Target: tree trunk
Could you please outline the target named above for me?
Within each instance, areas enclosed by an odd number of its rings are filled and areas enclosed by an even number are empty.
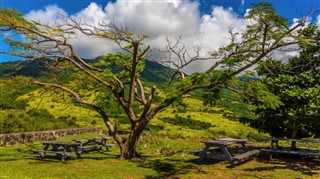
[[[123,143],[124,144],[120,145],[120,159],[132,159],[136,157],[139,157],[139,155],[136,150],[136,146],[137,146],[139,138],[141,134],[147,123],[136,123],[136,125],[133,125],[131,129],[130,133],[127,139],[123,141]]]
[[[292,136],[291,137],[292,139],[296,139],[297,137],[298,132],[299,128],[294,128],[292,132]],[[292,141],[291,144],[291,148],[292,150],[296,150],[296,141]]]

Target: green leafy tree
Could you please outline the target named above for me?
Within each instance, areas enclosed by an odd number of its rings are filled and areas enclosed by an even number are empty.
[[[310,41],[301,40],[307,38],[320,39],[320,32],[315,25],[309,25],[308,27],[300,30],[300,41],[299,45],[302,49],[299,56],[291,58],[286,62],[275,59],[270,59],[264,62],[261,62],[257,70],[258,74],[265,77],[261,80],[273,94],[279,97],[283,105],[279,108],[274,108],[261,104],[257,104],[258,107],[255,109],[256,117],[252,120],[248,120],[252,126],[256,127],[277,137],[281,137],[298,138],[314,136],[320,136],[320,123],[319,119],[320,115],[320,58],[319,54],[320,50],[320,42],[311,43]]]
[[[247,69],[270,56],[273,51],[297,43],[300,36],[297,30],[305,25],[306,17],[292,27],[287,27],[287,20],[278,15],[275,10],[270,4],[264,2],[259,4],[255,4],[247,17],[252,22],[243,33],[230,33],[232,39],[229,45],[221,48],[207,57],[200,57],[200,49],[195,49],[195,55],[191,56],[179,42],[179,38],[175,43],[168,40],[168,53],[171,58],[161,63],[172,64],[178,71],[171,76],[170,85],[166,88],[158,88],[154,85],[146,84],[140,80],[140,74],[145,65],[145,57],[150,48],[142,43],[149,36],[143,35],[135,35],[123,27],[119,27],[112,23],[86,24],[68,18],[64,23],[53,26],[45,25],[35,22],[26,20],[23,15],[12,9],[0,9],[0,31],[18,33],[25,37],[26,41],[22,42],[6,36],[6,42],[12,46],[11,51],[1,53],[25,57],[34,60],[40,60],[44,58],[51,60],[53,65],[62,68],[77,69],[78,74],[85,75],[100,86],[96,89],[96,93],[104,93],[109,92],[117,101],[125,113],[131,125],[130,132],[126,138],[119,135],[114,123],[110,121],[107,114],[100,105],[87,99],[79,93],[73,85],[61,83],[58,81],[49,83],[34,80],[30,82],[50,89],[55,88],[66,93],[78,103],[91,107],[99,113],[104,121],[111,135],[120,147],[120,159],[130,159],[137,156],[136,147],[140,136],[146,126],[157,113],[175,102],[190,96],[192,91],[204,89],[220,89],[241,90],[235,87],[236,76],[242,73]],[[69,42],[69,38],[76,38],[77,33],[82,33],[86,35],[110,40],[116,43],[125,54],[115,54],[102,56],[96,65],[91,65],[85,62],[75,51],[73,45]],[[206,72],[193,74],[189,76],[184,75],[183,68],[193,62],[212,58],[214,62]],[[101,66],[120,65],[120,70],[116,72]],[[173,80],[180,76],[182,80]],[[304,40],[308,43],[309,39],[301,38]],[[263,90],[255,90],[262,93],[263,97]]]

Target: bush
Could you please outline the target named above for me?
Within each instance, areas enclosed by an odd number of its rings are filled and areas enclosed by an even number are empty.
[[[92,120],[91,125],[94,126],[98,123],[97,122],[96,120]]]
[[[8,110],[2,115],[0,115],[0,133],[26,132],[35,131],[49,130],[67,128],[80,127],[77,123],[77,118],[69,115],[67,116],[63,116],[56,118],[52,115],[45,109],[31,109],[26,112],[22,111],[12,110]]]
[[[207,129],[211,127],[213,127],[210,122],[205,122],[194,120],[192,119],[190,115],[185,118],[177,114],[176,113],[175,118],[171,118],[165,117],[160,119],[163,120],[163,121],[174,125],[187,127],[191,129],[201,130],[202,129]]]
[[[146,131],[155,132],[156,132],[160,131],[164,129],[164,126],[160,125],[158,125],[148,124],[145,128]]]
[[[25,109],[28,105],[26,101],[22,100],[16,100],[15,97],[9,96],[7,96],[2,94],[1,93],[2,97],[0,97],[0,109]]]
[[[29,128],[32,126],[27,122],[31,120],[30,116],[28,115],[24,112],[14,111],[16,110],[9,111],[9,110],[5,113],[0,115],[0,133],[6,133],[21,132],[25,132],[27,128]]]

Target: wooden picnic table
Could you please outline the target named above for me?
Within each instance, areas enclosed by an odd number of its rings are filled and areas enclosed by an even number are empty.
[[[93,138],[85,138],[77,139],[73,140],[77,143],[81,145],[80,146],[79,148],[81,153],[87,153],[93,151],[98,151],[102,149],[102,147],[105,147],[108,152],[109,148],[115,144],[108,144],[107,142],[110,137],[95,137]]]
[[[45,157],[46,153],[51,153],[55,154],[60,157],[61,160],[64,161],[68,155],[75,154],[77,155],[77,158],[81,158],[81,154],[86,153],[88,153],[92,151],[98,151],[102,149],[102,147],[106,147],[107,152],[110,149],[107,149],[115,144],[108,144],[107,141],[111,137],[97,137],[93,138],[84,138],[73,140],[76,142],[60,142],[50,141],[42,142],[43,146],[44,146],[43,150],[33,150],[33,153],[39,153],[42,160]]]
[[[79,159],[81,157],[81,153],[79,148],[80,146],[80,144],[79,143],[61,142],[47,141],[42,143],[44,147],[43,150],[33,150],[33,153],[38,153],[40,154],[40,158],[42,159],[45,157],[46,153],[51,153],[55,154],[60,157],[63,162],[67,156],[71,154],[76,154]]]
[[[199,155],[199,162],[200,162],[205,158],[215,159],[222,160],[226,160],[230,163],[231,167],[235,167],[235,161],[238,161],[248,157],[259,153],[259,150],[253,150],[249,151],[246,145],[247,140],[246,139],[242,139],[224,138],[225,139],[211,140],[203,141],[204,145],[205,143],[205,147],[203,150],[199,150],[195,151],[194,152],[195,155]],[[232,144],[240,144],[242,147],[243,152],[235,156],[233,156],[233,151],[228,147]]]
[[[270,141],[270,148],[268,149],[261,149],[261,151],[262,151],[269,154],[271,159],[272,157],[272,153],[285,154],[299,155],[303,156],[307,156],[311,157],[320,156],[320,151],[318,150],[312,149],[311,147],[303,148],[299,148],[295,145],[298,143],[304,143],[306,147],[309,143],[310,144],[320,143],[320,140],[304,139],[296,139],[276,138],[268,138],[264,140],[266,141]],[[286,141],[291,143],[290,147],[286,147],[282,146],[279,145],[279,141]]]

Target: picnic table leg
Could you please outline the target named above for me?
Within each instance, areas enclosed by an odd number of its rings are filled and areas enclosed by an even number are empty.
[[[270,148],[275,148],[274,145],[275,143],[277,149],[278,148],[279,148],[278,142],[280,142],[278,140],[274,141],[275,140],[271,140],[271,144]]]
[[[81,157],[81,151],[78,146],[75,146],[74,149],[75,154],[76,152],[77,158],[78,159],[82,158]],[[80,146],[82,146],[81,143]]]
[[[61,161],[64,162],[65,162],[65,160],[67,156],[66,154],[62,154],[61,157]]]
[[[81,152],[78,147],[77,149],[76,147],[75,152],[77,156],[77,159],[80,159],[81,157]]]
[[[206,145],[205,149],[204,149],[200,155],[200,157],[198,161],[201,162],[205,157],[210,147],[209,145]]]
[[[43,160],[45,156],[45,152],[39,152],[40,156],[40,159]],[[50,145],[45,145],[44,149],[42,150],[44,151],[48,150],[48,149]]]
[[[291,144],[291,150],[297,150],[296,145],[296,141],[292,141]]]
[[[109,150],[107,143],[107,139],[102,139],[101,144],[102,142],[102,146],[105,146],[106,150],[106,151],[110,151]]]
[[[42,150],[48,150],[49,146],[50,145],[45,145],[44,149]]]
[[[107,151],[109,151],[109,146],[108,148],[107,142],[103,143],[105,144],[106,150]]]
[[[229,163],[230,163],[232,168],[235,167],[235,164],[233,159],[231,155],[227,149],[226,145],[225,147],[220,147],[226,157],[227,161],[229,161]]]
[[[81,154],[77,153],[76,152],[77,158],[77,159],[81,159]]]
[[[244,149],[245,151],[249,151],[247,145],[246,147],[245,143],[241,143],[241,145]]]
[[[39,152],[40,156],[40,159],[43,160],[45,156],[45,152]]]

